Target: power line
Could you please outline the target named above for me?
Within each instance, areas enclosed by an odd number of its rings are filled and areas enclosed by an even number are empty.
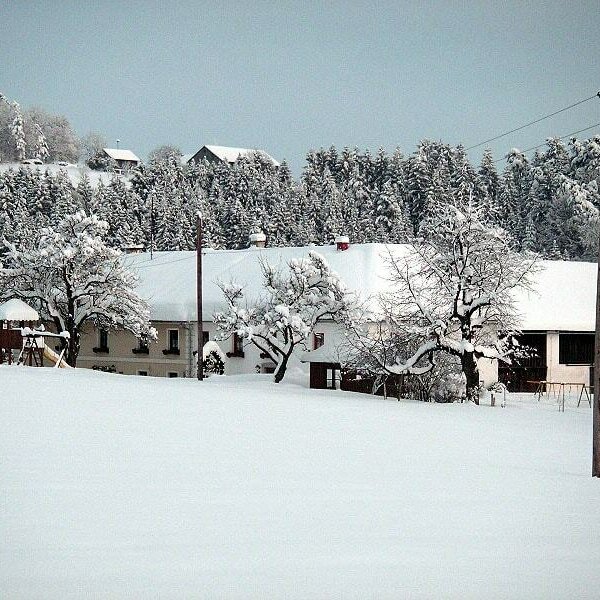
[[[501,138],[518,131],[556,115],[596,98],[600,98],[600,91],[593,95],[563,108],[523,125],[516,128],[483,141],[479,143],[466,148],[466,150],[470,150]]]
[[[195,259],[195,254],[189,255],[175,259],[170,260],[161,262],[156,260],[148,260],[138,263],[137,265],[133,264],[132,267],[137,270],[138,269],[143,269],[157,266],[161,266],[179,262],[187,260]]]
[[[136,270],[149,268],[172,264],[188,260],[196,259],[196,253],[193,251],[176,251],[179,252],[188,252],[185,256],[160,262],[160,258],[152,260],[148,259],[143,261],[132,261],[129,266]],[[203,247],[202,251],[203,255],[208,255],[206,254],[211,253],[214,249],[207,247]],[[165,254],[173,251],[163,251],[158,251]],[[231,249],[227,250],[231,252]]]
[[[547,138],[550,139],[556,139],[563,140],[570,137],[589,130],[600,126],[600,122],[585,128],[578,130],[557,138]],[[533,147],[528,148],[520,152],[525,153],[540,148],[547,145],[547,141]],[[492,162],[496,163],[506,159],[507,155],[503,157]]]

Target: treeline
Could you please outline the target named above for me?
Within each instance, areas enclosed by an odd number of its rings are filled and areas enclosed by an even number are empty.
[[[74,189],[65,174],[54,175],[25,168],[0,172],[0,239],[18,244],[35,237],[35,231],[56,221],[63,213],[83,209],[109,222],[108,243],[119,248],[139,244],[159,250],[194,249],[195,243],[196,213],[201,210],[205,225],[205,244],[214,248],[247,248],[250,232],[264,231],[269,246],[282,246],[332,243],[336,235],[348,235],[353,242],[381,242],[402,243],[426,230],[421,227],[443,203],[455,204],[470,201],[487,206],[490,222],[510,231],[516,249],[539,252],[543,257],[594,261],[597,254],[600,164],[600,136],[585,140],[572,140],[566,145],[554,138],[530,159],[516,149],[510,152],[501,173],[488,151],[478,166],[471,165],[463,148],[423,140],[413,154],[405,157],[399,151],[389,154],[381,150],[374,155],[349,148],[339,151],[334,147],[308,153],[300,181],[294,180],[285,162],[277,168],[261,153],[239,160],[233,165],[218,164],[182,165],[175,155],[139,167],[127,181],[115,175],[109,183],[93,188],[85,177]]]
[[[0,93],[0,162],[19,162],[25,159],[38,158],[45,162],[56,162],[60,161],[77,162],[81,152],[81,143],[67,118],[60,115],[53,115],[40,108],[32,108],[22,111],[18,103],[10,101]]]

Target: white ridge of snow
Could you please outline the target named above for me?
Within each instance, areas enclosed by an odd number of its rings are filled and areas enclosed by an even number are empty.
[[[260,248],[252,247],[245,250],[215,250],[203,253],[203,320],[209,321],[215,312],[226,310],[227,306],[222,292],[216,282],[227,284],[232,281],[244,288],[244,295],[250,301],[258,299],[263,294],[260,258],[264,259],[274,266],[284,266],[291,260],[308,257],[309,252],[317,252],[324,257],[334,272],[338,274],[349,289],[360,292],[365,297],[387,289],[386,269],[381,257],[387,249],[383,244],[352,245],[346,252],[338,252],[335,245],[315,247],[272,247]],[[149,301],[152,320],[196,321],[196,251],[177,251],[173,252],[155,252],[151,261],[149,253],[127,255],[124,259],[140,277],[139,295]],[[405,251],[406,246],[396,246],[399,252]]]
[[[275,166],[280,166],[280,163],[263,150],[231,147],[211,145],[204,146],[219,158],[230,163],[234,163],[241,157],[245,157],[250,154],[257,153],[261,154],[269,158]]]
[[[21,163],[0,163],[0,172],[5,172],[10,169],[17,171],[22,168],[33,170],[37,170],[43,173],[47,172],[55,176],[60,171],[66,173],[71,183],[75,188],[82,179],[85,173],[88,177],[91,187],[96,188],[100,182],[107,186],[114,177],[121,179],[128,188],[131,184],[127,176],[108,172],[91,170],[87,165],[77,164],[61,165],[54,163],[50,163],[39,165],[25,165]]]

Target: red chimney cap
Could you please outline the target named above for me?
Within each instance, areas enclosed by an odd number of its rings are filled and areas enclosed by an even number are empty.
[[[335,241],[337,248],[337,250],[343,251],[348,249],[350,244],[349,243],[350,241],[348,236],[336,236]]]

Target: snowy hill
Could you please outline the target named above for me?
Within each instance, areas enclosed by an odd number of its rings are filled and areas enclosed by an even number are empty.
[[[85,174],[89,177],[90,185],[95,189],[101,181],[104,185],[108,185],[113,177],[121,179],[126,185],[130,185],[128,178],[122,175],[112,173],[97,171],[91,169],[85,165],[79,164],[60,165],[51,163],[49,164],[36,165],[16,163],[0,163],[0,173],[10,170],[17,171],[22,168],[39,171],[42,173],[47,173],[54,175],[61,171],[67,174],[72,185],[76,187]]]
[[[65,371],[0,366],[0,442],[2,498],[0,505],[0,590],[3,598],[327,598],[596,598],[600,581],[600,482],[590,478],[591,410],[571,404],[563,415],[550,403],[519,402],[509,397],[507,408],[399,402],[340,392],[312,391],[292,385],[277,386],[261,376],[194,381],[125,377],[80,370]]]

